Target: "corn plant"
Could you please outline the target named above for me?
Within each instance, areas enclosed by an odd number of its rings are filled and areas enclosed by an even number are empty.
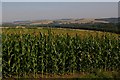
[[[84,37],[78,36],[76,33],[76,36],[71,36],[68,34],[63,34],[55,35],[50,31],[49,30],[47,34],[43,33],[38,33],[38,35],[33,34],[22,34],[18,33],[14,34],[2,34],[2,52],[3,54],[2,59],[3,67],[2,74],[3,72],[3,77],[10,77],[16,75],[19,77],[23,76],[26,77],[26,75],[33,74],[35,78],[36,76],[36,74],[42,74],[42,75],[50,73],[53,74],[57,74],[74,73],[72,74],[79,72],[93,72],[94,69],[102,69],[106,71],[113,70],[120,70],[120,39],[118,36],[117,40],[114,36],[106,34],[101,37],[101,38],[97,36],[88,35],[83,38]]]

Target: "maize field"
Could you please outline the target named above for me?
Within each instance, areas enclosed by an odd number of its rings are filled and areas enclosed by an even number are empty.
[[[116,37],[110,34],[105,34],[100,38],[99,39],[98,35],[94,36],[90,35],[82,37],[77,35],[77,33],[75,36],[71,36],[68,34],[61,34],[55,35],[50,31],[49,30],[47,34],[39,32],[38,35],[24,34],[7,34],[3,33],[2,36],[2,73],[3,77],[11,77],[12,75],[16,75],[19,77],[24,76],[31,73],[35,75],[39,73],[44,74],[44,73],[59,74],[72,73],[87,72],[91,72],[95,69],[102,69],[106,71],[111,71],[115,70],[116,71],[120,71],[120,38],[118,35],[116,39]]]

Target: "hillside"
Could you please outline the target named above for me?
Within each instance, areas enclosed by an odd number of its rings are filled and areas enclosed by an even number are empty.
[[[76,23],[80,24],[93,23],[93,24],[96,23],[117,23],[118,22],[118,18],[103,18],[99,19],[89,18],[83,18],[81,19],[65,19],[51,20],[40,20],[26,21],[14,21],[13,24],[27,24],[34,25],[47,24],[57,24],[55,23],[60,24],[67,24]]]

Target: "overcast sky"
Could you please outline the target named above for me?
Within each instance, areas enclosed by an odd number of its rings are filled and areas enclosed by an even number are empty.
[[[0,25],[2,22],[2,3],[0,1]]]
[[[0,0],[3,2],[116,2],[120,1],[120,0]]]
[[[103,18],[108,17],[106,18],[111,17],[118,17],[118,3],[116,2],[3,2],[2,5],[2,18],[3,22],[8,22],[24,20],[32,20],[49,19],[54,19],[71,18]]]

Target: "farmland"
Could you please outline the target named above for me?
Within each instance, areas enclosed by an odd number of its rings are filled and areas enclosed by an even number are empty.
[[[2,77],[2,35],[1,37],[2,30],[0,28],[0,80]]]
[[[47,77],[49,78],[48,74],[53,75],[59,75],[63,76],[67,74],[78,74],[83,73],[87,74],[88,73],[92,74],[95,73],[97,78],[100,77],[103,77],[103,73],[102,76],[99,74],[103,71],[104,72],[109,72],[111,75],[108,77],[117,78],[120,73],[120,39],[119,34],[104,32],[96,31],[82,30],[62,29],[56,29],[52,28],[52,29],[48,28],[30,29],[18,29],[12,28],[10,29],[3,29],[2,32],[2,61],[3,65],[2,70],[2,74],[4,78],[11,77],[23,77],[27,78],[26,77],[31,74],[35,78],[39,76],[40,77]],[[80,75],[76,77],[81,77]]]

